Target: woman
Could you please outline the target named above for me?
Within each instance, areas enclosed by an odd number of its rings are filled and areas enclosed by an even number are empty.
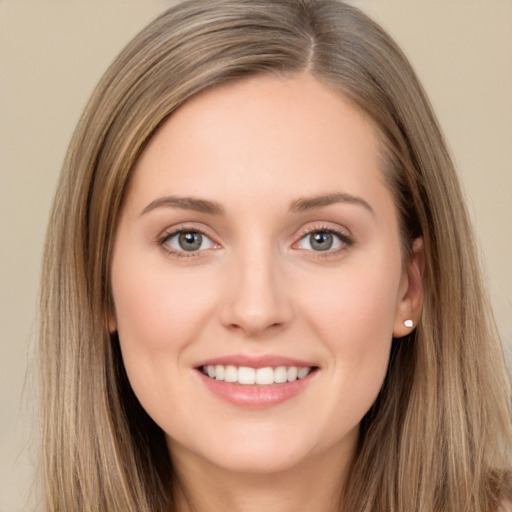
[[[195,0],[175,6],[142,31],[124,50],[101,80],[80,122],[68,152],[51,217],[44,264],[41,342],[45,479],[47,510],[119,511],[300,510],[331,511],[494,511],[509,506],[510,434],[509,388],[502,352],[480,278],[473,238],[454,169],[428,100],[404,55],[378,26],[353,7],[332,0],[205,2]]]

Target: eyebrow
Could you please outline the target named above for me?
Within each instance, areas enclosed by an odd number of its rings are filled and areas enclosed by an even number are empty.
[[[360,197],[345,193],[340,192],[326,195],[321,195],[312,197],[300,198],[292,202],[290,209],[292,211],[300,213],[320,208],[339,203],[345,203],[357,205],[364,207],[367,210],[375,217],[375,213],[370,204]]]
[[[145,207],[141,212],[141,216],[157,208],[175,208],[194,211],[214,215],[225,215],[225,210],[219,203],[203,199],[191,197],[169,196],[165,196],[154,200]],[[345,193],[334,193],[332,194],[301,198],[291,202],[290,211],[300,213],[320,208],[339,203],[345,203],[358,205],[363,207],[373,215],[375,215],[373,208],[362,198]]]
[[[145,207],[141,212],[141,216],[157,208],[175,208],[194,211],[214,215],[222,215],[225,213],[223,207],[218,203],[212,201],[190,197],[166,196],[154,200]]]

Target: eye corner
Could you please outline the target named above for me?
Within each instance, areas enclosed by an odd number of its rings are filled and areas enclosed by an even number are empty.
[[[332,226],[320,225],[307,228],[299,233],[299,238],[292,246],[293,249],[301,250],[315,254],[315,256],[322,256],[326,257],[333,256],[350,248],[354,243],[351,235],[347,230],[343,230]],[[316,240],[311,238],[317,236]]]
[[[188,226],[180,226],[175,228],[166,229],[162,234],[158,236],[155,242],[158,247],[168,255],[177,258],[192,258],[200,256],[205,252],[212,249],[218,249],[222,246],[211,237],[208,233],[207,235],[203,230],[196,227]]]

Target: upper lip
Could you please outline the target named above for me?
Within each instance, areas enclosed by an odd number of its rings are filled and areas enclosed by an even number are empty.
[[[257,368],[286,366],[300,367],[316,367],[316,365],[310,361],[301,360],[293,358],[277,355],[259,355],[237,354],[232,354],[213,358],[202,361],[195,365],[198,368],[211,365],[221,365],[225,366],[230,365],[239,367],[243,366],[246,367]]]

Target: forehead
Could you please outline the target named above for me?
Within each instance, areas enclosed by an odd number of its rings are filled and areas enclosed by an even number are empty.
[[[136,192],[148,196],[156,193],[198,195],[209,193],[224,196],[231,190],[236,189],[237,199],[248,202],[263,189],[274,193],[279,186],[282,199],[329,192],[334,188],[359,195],[364,191],[384,182],[379,166],[380,144],[372,122],[339,93],[307,74],[288,78],[260,76],[212,88],[197,95],[180,107],[161,127],[149,142],[135,166],[129,196]]]

